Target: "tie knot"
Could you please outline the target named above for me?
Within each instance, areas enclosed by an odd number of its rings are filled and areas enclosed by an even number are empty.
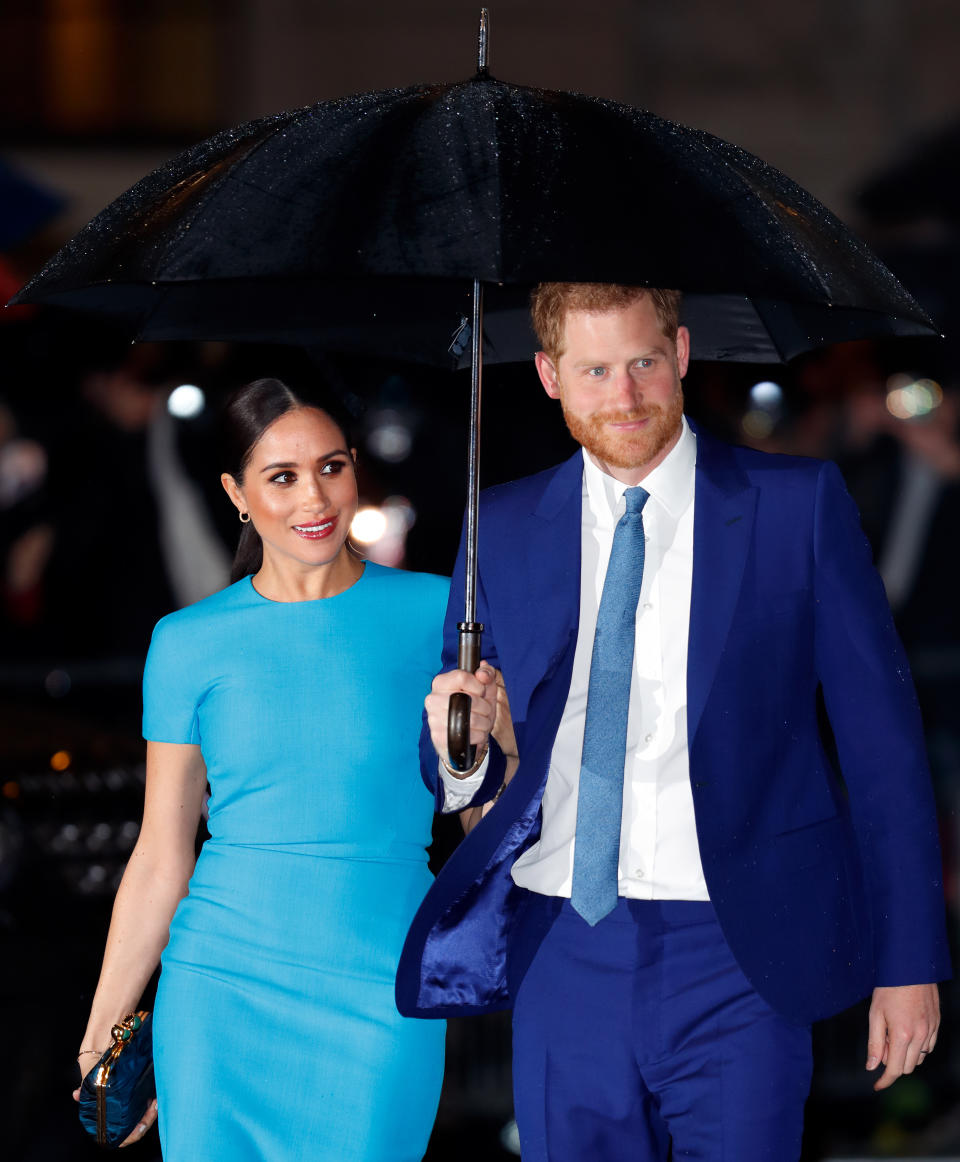
[[[637,514],[641,512],[650,495],[640,486],[634,486],[625,491],[624,496],[626,507],[627,514]]]

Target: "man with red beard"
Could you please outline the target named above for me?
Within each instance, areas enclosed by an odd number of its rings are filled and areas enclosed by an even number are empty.
[[[486,661],[474,675],[456,669],[456,598],[448,610],[442,672],[427,697],[422,769],[443,810],[464,810],[469,836],[436,881],[411,929],[398,977],[398,1004],[404,1014],[444,1016],[513,1006],[515,1103],[524,1162],[664,1162],[668,1158],[785,1162],[799,1158],[804,1104],[810,1081],[810,1024],[872,992],[866,1060],[880,1090],[920,1064],[935,1045],[940,1017],[936,982],[949,974],[936,828],[915,695],[857,516],[834,465],[732,448],[695,429],[683,416],[682,386],[690,348],[675,291],[597,284],[542,284],[533,296],[537,372],[583,450],[564,465],[484,493],[477,593]],[[446,765],[449,695],[471,694],[475,768],[463,773]],[[828,711],[842,773],[828,760],[818,726],[818,690]],[[462,588],[462,550],[451,592]]]
[[[567,427],[598,469],[628,485],[636,485],[665,459],[683,432],[682,380],[689,361],[689,333],[678,325],[679,296],[677,292],[595,284],[544,284],[538,291],[534,306],[534,323],[543,347],[534,360],[546,394],[560,401]]]

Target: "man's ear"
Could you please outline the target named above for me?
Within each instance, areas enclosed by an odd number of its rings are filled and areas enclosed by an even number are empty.
[[[690,348],[690,339],[688,327],[680,326],[677,331],[676,348],[679,379],[683,379],[687,372],[689,362]]]
[[[538,351],[535,356],[535,363],[538,374],[545,391],[551,398],[556,399],[560,397],[559,381],[555,365],[548,355],[543,351]]]
[[[221,476],[221,483],[228,496],[237,509],[239,514],[247,510],[246,508],[242,494],[238,485],[233,476],[224,472]]]

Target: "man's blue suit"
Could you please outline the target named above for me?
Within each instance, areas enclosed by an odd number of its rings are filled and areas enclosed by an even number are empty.
[[[758,993],[784,1017],[806,1024],[845,1008],[879,985],[921,984],[949,976],[937,831],[919,714],[906,661],[854,507],[833,464],[730,447],[698,431],[687,696],[690,772],[703,870],[720,925],[737,962]],[[486,625],[483,656],[504,673],[520,756],[518,772],[491,811],[454,853],[423,902],[409,934],[398,973],[397,998],[401,1013],[422,1016],[460,1015],[509,1007],[517,980],[510,963],[512,927],[522,894],[509,877],[514,861],[539,835],[539,809],[552,748],[570,685],[579,610],[582,459],[580,452],[558,467],[483,493],[480,525],[478,619]],[[446,623],[442,669],[456,666],[457,594],[462,591],[464,549],[460,548]],[[476,803],[491,798],[502,780],[504,758],[491,740],[491,763]],[[438,763],[426,729],[421,744],[424,779],[436,789]],[[836,745],[824,744],[817,715],[820,689]],[[839,758],[840,778],[827,750]]]

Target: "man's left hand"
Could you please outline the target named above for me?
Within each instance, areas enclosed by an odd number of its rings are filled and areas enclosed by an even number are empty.
[[[911,1073],[932,1050],[936,1042],[940,1021],[940,1010],[937,984],[879,987],[874,989],[869,1015],[867,1058],[866,1069],[872,1070],[883,1064],[886,1068],[874,1085],[875,1090],[888,1089],[901,1075]]]

